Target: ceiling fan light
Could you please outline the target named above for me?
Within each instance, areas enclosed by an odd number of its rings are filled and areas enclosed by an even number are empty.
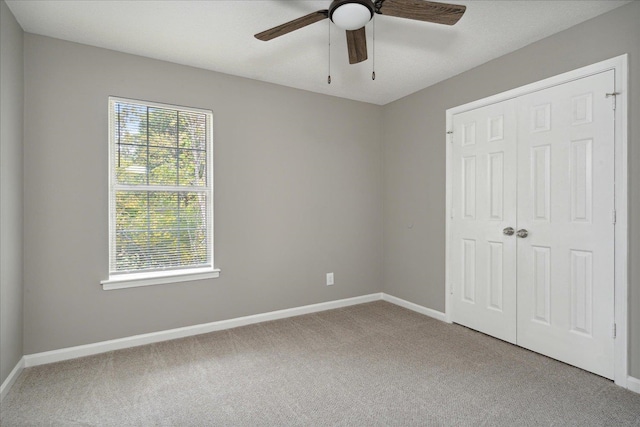
[[[346,30],[356,30],[365,26],[372,18],[372,10],[361,3],[345,3],[332,10],[331,19],[334,24],[340,28]]]

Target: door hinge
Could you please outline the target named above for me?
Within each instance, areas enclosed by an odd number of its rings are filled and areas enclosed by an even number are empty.
[[[447,142],[452,143],[453,143],[453,131],[447,131],[446,134],[449,135],[449,141]]]
[[[450,295],[453,295],[454,291],[453,290],[453,284],[451,283],[449,283],[448,288],[449,286],[449,291]]]
[[[612,338],[615,339],[617,335],[617,333],[616,322],[612,323],[612,331],[611,329]]]
[[[450,218],[453,219],[454,217],[454,210],[452,207],[450,210]]]
[[[610,93],[606,93],[605,96],[607,98],[611,97],[612,99],[612,109],[615,110],[616,110],[616,97],[621,93],[619,92],[614,92]]]
[[[617,214],[615,208],[612,212],[612,223],[615,224],[616,224],[617,220]]]

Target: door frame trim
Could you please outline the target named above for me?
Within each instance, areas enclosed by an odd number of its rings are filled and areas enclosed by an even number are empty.
[[[628,95],[628,53],[526,85],[446,110],[446,213],[445,296],[445,321],[452,324],[452,312],[453,308],[451,294],[453,290],[451,279],[452,258],[451,229],[452,183],[452,127],[454,115],[511,99],[614,69],[615,79],[615,91],[619,94],[613,99],[617,106],[614,113],[615,121],[615,208],[616,212],[615,241],[615,283],[614,287],[615,299],[614,307],[615,313],[616,335],[614,342],[614,383],[627,389],[628,367],[628,247],[629,243],[628,228]]]

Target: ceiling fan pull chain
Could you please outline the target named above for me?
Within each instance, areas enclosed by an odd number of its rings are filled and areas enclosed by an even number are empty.
[[[328,75],[327,82],[330,86],[331,82],[331,22],[329,19],[328,24],[329,22],[328,29]]]
[[[375,72],[375,24],[376,20],[374,15],[372,20],[373,22],[373,32],[372,61],[372,80],[374,80],[374,82],[376,77]]]

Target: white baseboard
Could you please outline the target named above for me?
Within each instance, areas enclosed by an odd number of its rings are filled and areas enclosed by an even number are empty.
[[[208,323],[144,334],[72,347],[32,354],[24,356],[24,367],[30,367],[72,359],[127,348],[181,338],[227,329],[268,321],[291,317],[338,308],[370,302],[383,299],[383,294],[377,293],[339,300],[264,313]]]
[[[396,297],[382,292],[382,298],[383,300],[397,305],[433,318],[445,322],[445,313],[422,306]]]
[[[0,401],[2,401],[8,393],[10,389],[22,372],[25,366],[25,358],[21,358],[5,380],[0,387]]]
[[[629,390],[640,394],[640,379],[630,376],[628,376],[627,381],[627,387]]]
[[[138,335],[72,347],[38,353],[25,355],[22,362],[24,367],[31,367],[51,363],[123,349],[223,330],[268,321],[318,312],[343,307],[381,300],[389,302],[436,319],[441,321],[445,321],[445,314],[384,293],[376,293],[357,297],[309,305],[214,322]]]

